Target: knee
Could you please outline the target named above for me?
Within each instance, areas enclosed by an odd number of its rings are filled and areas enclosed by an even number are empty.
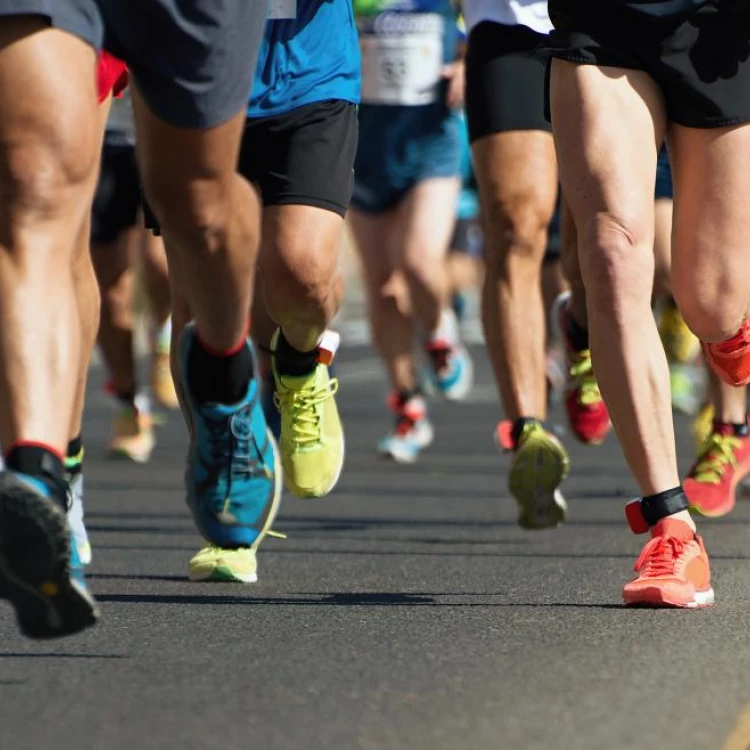
[[[506,275],[516,265],[540,267],[544,255],[546,233],[551,218],[550,212],[540,205],[533,194],[519,193],[514,195],[493,199],[487,207],[484,218],[487,243],[486,260],[490,271],[497,275]]]
[[[11,233],[19,226],[27,227],[30,222],[39,223],[54,220],[70,220],[71,216],[80,217],[80,227],[88,218],[89,194],[96,167],[96,148],[92,140],[84,137],[63,137],[61,142],[52,142],[42,138],[30,138],[21,145],[11,146],[0,153],[0,184],[2,188],[2,199]],[[65,232],[71,238],[78,236],[78,232]]]
[[[233,214],[239,206],[238,191],[253,190],[240,177],[197,179],[187,180],[165,179],[163,175],[155,176],[151,172],[144,180],[148,186],[148,196],[149,202],[165,234],[177,248],[195,253],[213,255],[225,250],[231,232],[236,229]],[[242,244],[253,248],[248,257],[254,257],[258,240],[257,231],[253,229],[253,237],[249,236],[251,224],[245,221],[243,228],[245,235],[241,238]]]
[[[674,292],[675,299],[687,325],[699,339],[709,342],[717,342],[724,341],[734,336],[738,331],[747,313],[744,305],[732,304],[731,300],[726,299],[722,300],[710,299],[699,293],[692,293],[676,286]]]
[[[406,245],[401,266],[401,281],[405,281],[409,285],[414,285],[418,287],[431,288],[436,285],[436,280],[444,271],[444,258],[448,248],[444,248],[445,252],[436,256],[434,250],[426,246],[417,238]],[[399,276],[394,283],[398,286]]]
[[[282,301],[285,308],[299,310],[316,309],[324,305],[335,293],[342,280],[337,267],[337,253],[335,248],[326,247],[316,242],[314,238],[309,236],[290,239],[285,237],[270,247],[267,255],[272,259],[270,263],[264,263],[262,268],[267,298]]]
[[[593,308],[622,314],[631,305],[644,303],[650,305],[654,268],[648,230],[639,228],[638,223],[608,214],[600,214],[588,220],[582,228],[582,241],[579,253],[587,299]]]

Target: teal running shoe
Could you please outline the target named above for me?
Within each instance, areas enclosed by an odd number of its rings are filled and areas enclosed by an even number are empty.
[[[282,483],[282,472],[276,443],[267,426],[262,407],[261,388],[257,378],[250,379],[244,399],[235,405],[212,404],[199,405],[192,397],[187,364],[190,350],[196,343],[195,326],[188,325],[180,338],[179,352],[191,437],[185,479],[188,504],[199,531],[209,542],[222,548],[257,547],[269,531],[279,508]],[[252,344],[248,338],[247,344],[256,360]]]
[[[31,638],[51,638],[75,633],[95,623],[98,618],[98,611],[94,600],[88,591],[76,545],[71,545],[66,516],[62,506],[45,483],[34,477],[15,472],[5,471],[0,476],[0,598],[8,599],[15,608],[21,632]]]

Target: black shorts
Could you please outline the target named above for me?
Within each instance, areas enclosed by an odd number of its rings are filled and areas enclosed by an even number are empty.
[[[466,61],[466,112],[471,142],[488,135],[507,131],[532,130],[550,131],[550,126],[545,116],[545,77],[546,57],[541,49],[547,42],[547,37],[522,26],[512,26],[486,21],[477,25],[470,33]]]
[[[330,100],[302,106],[281,115],[248,119],[243,136],[239,167],[240,173],[259,188],[264,206],[291,204],[324,208],[345,217],[353,189],[353,168],[358,138],[357,106],[342,100]]]
[[[266,0],[135,0],[0,0],[0,16],[35,15],[47,18],[52,26],[73,34],[98,49],[104,45],[114,54],[127,62],[138,86],[152,111],[161,119],[175,126],[185,128],[207,128],[223,123],[241,111],[246,104],[253,80],[258,52],[266,21],[267,4]]]
[[[134,146],[121,143],[113,143],[105,138],[99,181],[93,203],[91,237],[92,244],[108,244],[116,241],[122,232],[136,225],[138,213],[141,206],[141,190]]]
[[[719,128],[750,122],[750,10],[740,8],[740,3],[712,0],[699,8],[675,17],[658,18],[604,0],[549,0],[550,15],[555,27],[550,37],[550,55],[570,62],[640,70],[648,74],[662,90],[668,121],[691,128]]]

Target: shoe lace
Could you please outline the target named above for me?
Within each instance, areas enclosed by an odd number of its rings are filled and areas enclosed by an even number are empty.
[[[270,477],[272,473],[265,463],[258,449],[252,450],[254,442],[249,424],[242,430],[227,429],[226,423],[222,420],[217,422],[207,421],[207,435],[210,454],[210,468],[217,473],[227,471],[229,478],[229,486],[227,490],[227,497],[231,497],[231,484],[234,479],[240,480],[253,478],[262,475]],[[234,415],[233,419],[250,419],[242,413]],[[242,433],[244,437],[237,437],[236,432]]]
[[[661,577],[674,575],[676,562],[683,554],[689,542],[685,541],[674,536],[662,536],[652,538],[645,546],[635,564],[635,571],[644,577]]]
[[[735,450],[741,446],[741,440],[735,436],[729,436],[713,433],[709,437],[704,446],[691,474],[697,481],[705,483],[718,484],[728,467],[736,467],[738,462]]]
[[[575,360],[571,365],[569,370],[571,378],[575,384],[578,395],[578,401],[581,405],[590,406],[600,402],[602,398],[598,383],[594,374],[592,361],[589,350],[574,354]]]
[[[298,446],[310,445],[321,441],[321,411],[320,406],[326,401],[333,398],[338,391],[339,384],[337,379],[333,379],[320,386],[303,388],[299,390],[289,389],[279,389],[274,394],[274,403],[281,413],[289,415],[292,440]]]

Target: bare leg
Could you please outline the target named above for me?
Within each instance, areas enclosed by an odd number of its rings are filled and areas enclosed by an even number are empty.
[[[483,298],[483,319],[488,352],[492,363],[507,418],[513,420],[523,417],[534,417],[542,420],[546,417],[545,342],[544,308],[541,289],[541,268],[547,240],[547,229],[553,214],[557,191],[556,164],[552,136],[540,131],[519,131],[490,135],[473,143],[474,162],[483,208],[486,267]]]

